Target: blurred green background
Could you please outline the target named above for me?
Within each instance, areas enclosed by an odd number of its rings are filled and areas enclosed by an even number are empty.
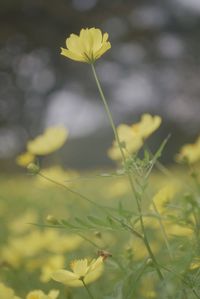
[[[45,159],[44,163],[51,164],[62,162],[63,166],[81,169],[95,168],[100,166],[107,167],[111,165],[106,153],[107,149],[111,144],[113,137],[103,110],[91,71],[88,65],[68,60],[60,55],[60,47],[65,45],[65,39],[71,33],[78,33],[82,27],[98,27],[109,33],[112,48],[95,64],[115,119],[116,124],[122,123],[132,123],[138,121],[140,114],[144,112],[159,114],[163,117],[163,124],[160,130],[152,139],[150,146],[154,149],[170,132],[172,136],[165,152],[164,162],[172,163],[174,154],[184,142],[192,142],[199,132],[200,91],[199,82],[199,50],[200,0],[165,0],[161,1],[141,0],[136,1],[104,0],[47,0],[1,0],[0,7],[0,163],[1,171],[19,171],[14,161],[17,154],[25,150],[26,141],[42,132],[49,125],[62,124],[69,128],[70,137],[65,147],[57,153]]]

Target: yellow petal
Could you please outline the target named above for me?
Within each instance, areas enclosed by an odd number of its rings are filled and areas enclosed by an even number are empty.
[[[101,50],[99,50],[94,54],[94,58],[97,59],[102,56],[105,52],[111,48],[111,46],[110,42],[105,42],[107,43],[104,43],[100,49]]]
[[[92,260],[92,261],[89,266],[88,271],[88,272],[92,272],[93,271],[99,267],[103,264],[103,257],[101,256],[96,259]]]
[[[82,29],[80,32],[80,38],[82,46],[82,53],[86,54],[87,56],[91,58],[92,50],[92,42],[93,44],[92,36],[90,31],[87,27],[86,29]]]
[[[108,33],[104,33],[103,36],[102,42],[103,44],[107,41],[109,36]]]
[[[58,282],[62,283],[66,285],[70,285],[68,284],[74,281],[79,280],[79,276],[72,272],[67,270],[59,270],[54,272],[53,272],[51,276],[52,279]]]
[[[195,143],[191,144],[187,144],[182,147],[179,154],[176,156],[176,160],[179,162],[186,160],[189,164],[192,164],[199,161],[200,159],[200,136],[196,141]]]
[[[58,297],[59,293],[59,291],[57,290],[52,290],[48,293],[48,297],[51,299],[56,299]]]
[[[149,137],[154,131],[158,129],[162,121],[161,117],[157,116],[152,116],[149,114],[143,114],[141,118],[140,122],[137,123],[132,125],[132,130],[142,138],[144,139]]]
[[[30,292],[29,292],[26,297],[26,299],[41,299],[45,297],[46,297],[43,291],[39,290],[35,290]]]
[[[27,145],[27,148],[30,153],[37,155],[46,155],[51,153],[57,150],[64,145],[68,135],[68,133],[67,129],[61,126],[58,126],[54,127],[47,128],[44,134],[40,135],[33,140],[29,141]]]
[[[87,60],[81,55],[75,54],[77,53],[72,52],[69,50],[62,48],[61,49],[61,55],[62,55],[73,60],[81,62],[87,62]]]
[[[92,49],[93,53],[97,52],[102,46],[102,33],[100,29],[93,28],[91,29],[92,43]]]
[[[101,258],[96,260],[88,271],[88,275],[87,273],[84,279],[84,282],[87,284],[91,283],[97,280],[102,274],[104,268],[103,265],[103,261],[102,257],[99,257]]]
[[[84,259],[80,260],[76,260],[72,262],[71,263],[71,267],[74,273],[78,275],[80,277],[85,276],[86,272],[87,274],[88,267],[88,263],[87,259]]]
[[[32,162],[34,162],[35,156],[32,154],[28,152],[24,152],[26,153],[22,153],[21,155],[17,156],[16,161],[16,162],[19,166],[26,167]]]
[[[81,42],[81,39],[79,38],[80,37],[74,34],[71,34],[69,38],[66,39],[66,45],[68,49],[69,50],[74,53],[78,55],[82,55],[81,54],[83,50],[83,46]]]

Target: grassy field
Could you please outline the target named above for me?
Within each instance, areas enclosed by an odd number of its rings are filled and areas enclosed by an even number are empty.
[[[62,299],[73,298],[114,298],[120,299],[149,298],[200,298],[198,294],[200,269],[199,248],[199,185],[196,177],[183,168],[175,168],[163,171],[155,170],[150,177],[143,193],[142,208],[143,221],[148,241],[163,278],[159,277],[156,267],[143,241],[136,201],[131,194],[126,175],[113,173],[107,174],[67,172],[58,167],[41,172],[47,177],[65,185],[68,189],[43,178],[31,175],[9,176],[1,176],[0,215],[1,219],[0,250],[0,274],[1,280],[0,291],[5,293],[5,286],[13,289],[16,297],[25,298],[30,291],[39,289],[46,293],[55,288],[60,291],[58,298]],[[103,273],[88,286],[90,295],[84,287],[72,287],[62,284],[51,279],[52,273],[59,269],[70,269],[70,264],[72,260],[87,258],[96,259],[103,255]],[[32,299],[56,298],[56,295],[45,297],[38,295],[28,297]],[[11,297],[1,297],[2,299],[15,298],[13,292]]]

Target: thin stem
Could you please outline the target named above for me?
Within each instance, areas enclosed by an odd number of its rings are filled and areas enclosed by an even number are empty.
[[[153,262],[154,262],[155,268],[161,280],[163,280],[163,276],[159,268],[158,264],[152,251],[146,235],[142,214],[142,212],[140,202],[140,197],[138,193],[135,188],[131,175],[129,171],[127,171],[127,174],[131,189],[134,196],[136,200],[137,207],[138,209],[141,227],[143,233],[144,239],[143,237],[144,243],[145,245]],[[108,105],[102,89],[95,69],[94,64],[91,64],[92,71],[102,100],[111,126],[117,143],[119,147],[124,165],[126,164],[126,158],[122,148],[118,134]]]
[[[152,201],[153,208],[156,213],[158,217],[158,221],[161,229],[161,231],[163,235],[164,240],[169,253],[169,255],[171,259],[173,258],[172,253],[172,251],[170,245],[168,241],[167,232],[166,234],[165,228],[161,219],[161,216],[153,200]]]
[[[185,284],[185,286],[186,286],[191,289],[191,290],[196,297],[196,298],[200,299],[200,296],[197,292],[193,286],[192,288],[189,282],[187,282],[187,281],[183,276],[164,266],[162,265],[160,265],[163,269],[171,273],[172,273],[179,278],[181,282]]]
[[[36,175],[38,175],[43,178],[50,182],[63,188],[77,196],[78,196],[83,199],[103,210],[108,216],[115,219],[116,220],[113,216],[108,213],[107,209],[110,209],[110,207],[105,207],[101,205],[100,205],[86,197],[80,193],[72,189],[61,183],[56,181],[56,180],[50,178],[40,172]],[[128,228],[132,230],[130,231],[138,237],[143,239],[142,235],[130,227]],[[123,227],[125,225],[120,222]]]
[[[84,200],[89,202],[90,203],[103,210],[108,214],[107,209],[108,208],[110,207],[105,207],[98,204],[85,196],[78,192],[57,181],[53,179],[48,177],[42,173],[40,172],[36,175],[38,175],[43,178],[52,183],[63,188],[69,192],[79,197]]]
[[[119,146],[120,151],[124,161],[126,160],[125,157],[124,153],[122,149],[119,137],[113,120],[112,115],[111,113],[105,97],[99,81],[98,79],[94,65],[95,64],[91,64],[92,69],[95,80],[100,94],[102,100],[107,114],[108,118],[114,134],[116,140]]]
[[[77,233],[81,238],[89,243],[99,250],[102,249],[104,248],[101,248],[95,243],[88,238],[84,236],[80,233]]]
[[[84,279],[80,280],[82,281],[83,285],[85,288],[88,294],[89,298],[94,299],[95,299],[87,285],[85,284]]]

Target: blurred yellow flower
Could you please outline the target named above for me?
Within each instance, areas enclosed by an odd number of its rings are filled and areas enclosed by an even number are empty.
[[[63,183],[68,186],[71,185],[74,178],[78,177],[78,172],[73,170],[64,170],[61,166],[57,165],[54,166],[42,169],[42,174],[47,177],[61,183]],[[54,187],[54,185],[49,181],[42,177],[38,176],[36,179],[37,183],[43,186],[44,187]]]
[[[30,292],[29,292],[26,297],[26,299],[56,299],[58,297],[59,293],[59,291],[57,290],[51,290],[48,294],[47,296],[43,291],[39,290],[35,290]]]
[[[15,296],[14,291],[10,288],[9,288],[2,283],[0,283],[0,294],[2,299],[20,299],[19,297]]]
[[[27,232],[29,229],[30,231],[30,223],[36,223],[38,220],[38,216],[34,210],[27,210],[25,213],[21,214],[18,216],[8,223],[8,228],[14,233],[19,234]]]
[[[154,196],[152,200],[154,203],[159,214],[164,214],[166,211],[166,206],[168,202],[172,200],[177,190],[178,189],[174,186],[170,184],[160,189]],[[152,203],[150,206],[150,209],[154,211],[154,208]]]
[[[136,152],[140,149],[143,144],[141,137],[136,134],[129,125],[122,124],[117,127],[117,131],[121,145],[122,150],[125,156],[128,156]],[[112,146],[108,151],[108,155],[111,159],[115,160],[119,160],[122,158],[120,149],[117,142],[115,141],[114,141]]]
[[[103,55],[107,50],[111,48],[111,44],[107,41],[108,39],[108,33],[104,33],[103,36],[101,30],[96,28],[87,28],[81,30],[79,36],[75,34],[71,34],[69,38],[66,39],[66,48],[61,48],[61,55],[62,55],[76,61],[90,63],[92,63]]]
[[[64,256],[62,255],[55,255],[53,256],[49,257],[41,268],[41,273],[40,280],[43,282],[48,282],[51,278],[51,274],[57,270],[63,267],[64,265]]]
[[[134,259],[135,261],[142,260],[147,259],[145,258],[149,257],[149,254],[144,243],[141,239],[137,238],[134,238],[131,242],[127,247],[131,249],[133,253]],[[159,240],[152,240],[151,243],[151,247],[154,254],[158,254],[159,251],[161,247],[161,243],[160,245]]]
[[[172,237],[175,236],[188,237],[192,237],[193,233],[193,230],[189,226],[173,223],[171,221],[165,220],[167,221],[163,221],[164,226],[167,234],[168,235]]]
[[[200,160],[200,136],[199,136],[195,143],[191,144],[187,144],[182,147],[179,154],[176,157],[177,162],[186,161],[190,164],[192,164]]]
[[[72,271],[63,270],[59,270],[53,273],[51,277],[52,277],[52,279],[59,282],[72,287],[79,287],[83,286],[83,280],[85,284],[88,284],[92,282],[97,280],[99,278],[103,271],[103,257],[99,256],[96,260],[94,259],[90,262],[89,263],[88,259],[76,260],[71,263],[71,267]]]
[[[17,155],[16,162],[19,166],[26,167],[27,167],[27,165],[34,161],[35,157],[32,153],[27,152],[23,153],[18,156]]]
[[[156,115],[154,116],[149,115],[151,114],[143,114],[141,117],[141,118],[140,122],[137,123],[132,125],[132,127],[133,131],[143,139],[145,139],[149,137],[154,131],[158,129],[162,121],[161,117]]]
[[[149,114],[143,114],[141,118],[140,122],[130,125],[132,126],[125,125],[127,124],[122,124],[118,126],[117,131],[121,145],[122,151],[123,151],[125,156],[130,156],[130,155],[135,153],[142,147],[144,140],[150,136],[154,131],[158,129],[162,121],[160,117],[156,115],[157,116],[152,116]],[[108,156],[113,160],[119,160],[123,157],[121,157],[121,152],[117,142],[115,141],[114,141],[112,146],[108,151]]]
[[[148,274],[141,278],[140,284],[139,291],[143,298],[145,298],[152,299],[157,297],[156,290],[156,279],[153,275],[152,273],[148,273]]]
[[[45,132],[41,135],[37,136],[34,140],[29,141],[27,145],[28,152],[34,155],[46,155],[51,153],[57,150],[63,146],[67,138],[68,134],[68,132],[66,128],[61,126],[54,126],[56,127],[51,127],[47,128]]]

